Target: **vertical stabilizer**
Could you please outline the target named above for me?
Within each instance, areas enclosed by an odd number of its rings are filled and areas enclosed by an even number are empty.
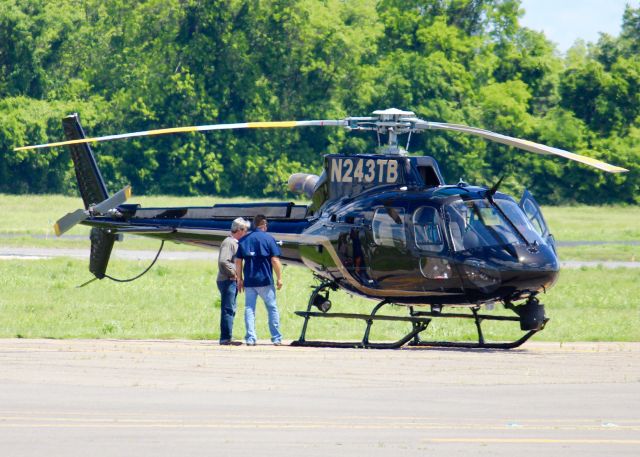
[[[79,189],[86,209],[91,205],[97,204],[109,198],[109,195],[89,144],[73,144],[67,146],[71,154],[74,166]],[[63,127],[65,135],[68,140],[72,140],[86,138],[79,119],[79,115],[75,113],[68,116],[63,119]]]

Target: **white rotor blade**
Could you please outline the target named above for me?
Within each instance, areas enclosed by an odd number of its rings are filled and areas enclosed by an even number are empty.
[[[216,130],[248,129],[253,128],[288,128],[308,126],[348,126],[348,120],[309,120],[307,121],[286,121],[264,122],[252,122],[228,124],[218,124],[160,129],[96,137],[72,140],[36,145],[18,147],[14,149],[16,151],[37,149],[68,145],[99,142],[139,137],[191,132],[200,132]]]
[[[627,172],[627,169],[609,164],[590,157],[580,155],[567,151],[522,139],[512,137],[473,127],[463,125],[420,121],[416,123],[416,128],[456,131],[479,136],[492,141],[511,146],[531,152],[542,154],[550,154],[559,156],[591,166],[607,172],[614,173]]]

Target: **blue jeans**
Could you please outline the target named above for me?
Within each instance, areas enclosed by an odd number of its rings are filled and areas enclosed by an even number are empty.
[[[236,280],[225,280],[216,282],[221,295],[220,335],[220,342],[227,342],[232,339],[233,327],[233,321],[235,316],[237,303],[236,304],[237,290]]]
[[[275,343],[280,343],[282,337],[279,330],[279,314],[276,302],[276,293],[273,285],[258,287],[245,287],[246,296],[245,307],[245,320],[246,334],[245,339],[247,343],[255,343],[257,339],[255,328],[255,312],[257,297],[260,296],[264,302],[267,310],[269,327],[271,335],[271,341]]]

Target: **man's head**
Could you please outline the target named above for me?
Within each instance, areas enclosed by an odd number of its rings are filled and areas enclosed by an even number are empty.
[[[249,227],[249,222],[244,219],[240,217],[233,220],[231,227],[231,232],[232,234],[237,240],[245,234]]]
[[[267,229],[267,220],[265,216],[261,214],[255,216],[253,220],[253,224],[254,230],[259,230],[266,231]]]

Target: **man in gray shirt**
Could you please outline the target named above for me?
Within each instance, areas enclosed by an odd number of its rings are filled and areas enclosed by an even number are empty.
[[[225,345],[233,344],[232,338],[233,322],[236,312],[237,280],[235,264],[235,258],[238,248],[238,240],[246,234],[250,224],[242,218],[237,218],[232,222],[231,229],[231,235],[226,238],[222,243],[219,250],[218,267],[217,285],[221,295],[220,338],[220,344]]]

